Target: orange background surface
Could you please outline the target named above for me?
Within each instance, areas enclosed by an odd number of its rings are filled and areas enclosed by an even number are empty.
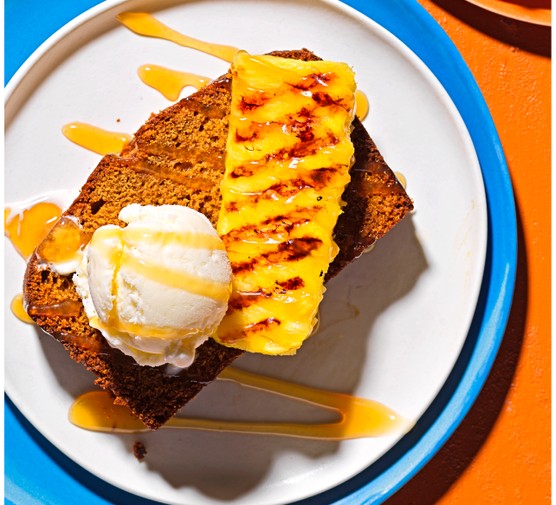
[[[547,504],[551,502],[550,450],[551,446],[550,403],[551,301],[551,83],[550,28],[519,21],[490,12],[463,0],[418,0],[444,29],[459,49],[479,84],[497,127],[507,159],[515,194],[518,224],[518,263],[515,294],[507,330],[492,371],[475,405],[450,440],[421,472],[385,503],[391,505]],[[513,0],[527,7],[527,0]]]

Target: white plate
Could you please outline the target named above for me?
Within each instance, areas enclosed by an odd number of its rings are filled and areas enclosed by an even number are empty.
[[[417,210],[377,245],[373,252],[360,258],[329,284],[323,308],[320,334],[310,339],[296,357],[267,358],[250,355],[238,359],[237,366],[319,387],[342,391],[380,401],[415,422],[434,399],[452,369],[466,337],[477,300],[484,267],[487,229],[484,189],[476,153],[463,122],[444,89],[421,61],[392,35],[353,9],[334,1],[198,0],[163,3],[147,0],[108,2],[80,17],[43,48],[12,80],[6,106],[6,202],[15,202],[62,189],[75,193],[100,158],[70,143],[61,134],[61,126],[71,121],[83,121],[112,130],[134,132],[151,113],[169,105],[166,99],[139,81],[135,69],[146,62],[216,77],[224,72],[227,64],[213,57],[160,40],[136,36],[114,21],[117,13],[128,10],[148,10],[168,25],[197,38],[237,46],[255,53],[306,46],[324,58],[349,62],[357,72],[358,86],[369,96],[371,111],[365,125],[393,169],[404,173]],[[6,388],[9,396],[31,423],[59,449],[98,477],[133,493],[167,503],[189,504],[235,503],[265,505],[299,500],[338,485],[363,470],[397,442],[402,435],[342,442],[316,441],[264,436],[178,431],[163,431],[138,437],[90,433],[73,427],[66,418],[74,397],[92,388],[93,376],[71,361],[56,341],[17,320],[6,307]],[[292,418],[319,419],[311,408],[216,382],[185,409],[185,413],[238,414],[251,420]],[[6,249],[6,304],[21,290],[24,263],[8,245]],[[135,439],[144,441],[149,455],[140,465],[130,452]]]

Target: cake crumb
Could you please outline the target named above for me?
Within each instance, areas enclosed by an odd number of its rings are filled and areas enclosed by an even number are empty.
[[[136,441],[133,446],[133,451],[134,455],[139,462],[143,461],[147,453],[147,452],[146,448],[142,442],[138,441]]]

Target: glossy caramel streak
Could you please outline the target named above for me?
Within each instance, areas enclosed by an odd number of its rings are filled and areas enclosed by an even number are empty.
[[[122,12],[116,18],[127,28],[140,35],[164,39],[175,43],[179,45],[201,51],[231,63],[233,57],[239,49],[231,46],[205,42],[185,35],[165,25],[148,13],[140,12]]]
[[[52,335],[66,346],[70,347],[73,358],[78,362],[84,351],[99,354],[108,354],[113,352],[104,339],[100,337],[96,338],[89,335],[74,335],[64,332],[57,332]]]
[[[229,297],[229,287],[227,283],[212,281],[187,272],[182,272],[167,268],[162,265],[144,264],[139,257],[135,257],[131,254],[127,254],[124,260],[125,267],[130,268],[139,275],[143,277],[160,283],[168,287],[185,290],[197,295],[207,297],[219,301],[226,302]],[[109,326],[117,327],[117,325],[109,321]],[[117,293],[113,293],[115,301],[117,298]],[[113,288],[117,289],[117,282]]]
[[[128,228],[126,230],[126,241],[133,244],[138,242],[149,243],[156,243],[177,244],[185,248],[216,250],[224,250],[224,246],[220,238],[215,234],[201,233],[189,231],[177,232],[170,235],[166,232],[144,228]]]
[[[67,299],[53,304],[43,305],[36,304],[30,305],[27,310],[28,314],[35,317],[64,318],[76,317],[80,315],[82,307],[82,302]]]
[[[188,72],[183,72],[151,64],[147,64],[139,67],[137,71],[140,78],[144,83],[160,92],[169,100],[174,101],[178,99],[183,88],[187,86],[191,86],[198,90],[206,85],[210,82],[210,78]]]
[[[248,387],[311,404],[326,409],[337,411],[339,419],[335,422],[328,423],[255,422],[173,417],[162,428],[209,430],[213,431],[290,436],[326,440],[337,440],[380,436],[409,430],[412,424],[384,405],[374,401],[339,393],[309,387],[251,373],[229,367],[222,371],[218,378],[233,381]],[[78,427],[94,431],[112,433],[136,433],[148,431],[148,428],[125,407],[114,404],[114,399],[107,391],[92,391],[77,397],[70,410],[69,420]]]
[[[38,258],[41,262],[48,263],[61,263],[67,261],[78,260],[80,252],[85,245],[90,241],[90,234],[84,232],[81,226],[77,220],[67,216],[62,216],[47,236],[38,246],[36,252]]]
[[[235,275],[254,270],[262,265],[271,264],[284,264],[288,262],[298,261],[308,256],[322,245],[322,240],[311,237],[304,237],[300,238],[294,238],[279,244],[275,250],[264,253],[256,257],[244,262],[232,263],[232,270]]]
[[[202,160],[205,164],[224,167],[224,145],[222,145],[222,150],[216,149],[209,152],[205,149],[194,149],[187,145],[179,145],[176,143],[171,143],[152,141],[144,141],[138,138],[137,144],[143,152],[151,156],[161,157],[178,162],[173,166],[180,170],[186,170],[197,164]]]
[[[115,234],[118,238],[118,242],[120,243],[120,247],[112,251],[107,255],[113,265],[111,284],[111,291],[110,295],[112,300],[112,304],[108,315],[107,326],[117,328],[120,320],[119,315],[119,299],[118,295],[119,291],[119,284],[118,280],[119,274],[123,264],[124,253],[123,255],[124,244],[122,240],[123,228],[117,228],[117,234]],[[99,231],[96,232],[98,235]]]
[[[196,175],[186,175],[188,174],[167,170],[162,170],[156,165],[152,165],[142,162],[137,162],[132,165],[132,167],[135,171],[149,175],[160,179],[163,181],[168,180],[200,190],[208,191],[212,188],[214,183],[210,179]]]
[[[62,132],[67,139],[84,148],[101,155],[121,152],[124,147],[131,140],[132,136],[126,133],[109,131],[92,125],[80,122],[73,122],[62,126]]]

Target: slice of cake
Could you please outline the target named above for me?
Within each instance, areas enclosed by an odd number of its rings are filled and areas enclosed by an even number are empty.
[[[231,104],[231,74],[227,74],[198,92],[153,116],[142,126],[120,156],[110,155],[104,157],[84,185],[79,196],[64,213],[65,219],[80,223],[82,236],[89,237],[100,227],[111,224],[125,225],[118,217],[121,210],[131,204],[150,205],[184,205],[203,213],[216,227],[222,202],[220,186],[225,170],[226,141],[229,130],[229,116]],[[110,346],[100,332],[92,327],[70,276],[58,274],[36,253],[29,260],[24,283],[24,292],[28,312],[38,325],[61,342],[72,358],[97,375],[96,383],[114,394],[116,403],[125,405],[149,427],[155,429],[163,424],[244,351],[220,345],[210,338],[197,349],[194,362],[187,368],[179,369],[165,365],[141,366],[133,358]],[[332,277],[386,233],[412,209],[412,202],[385,162],[359,120],[354,118],[351,136],[356,159],[350,170],[351,178],[341,197],[345,204],[334,229],[334,238],[339,250],[326,274],[326,279]],[[272,53],[281,57],[306,60],[318,60],[307,50]]]

